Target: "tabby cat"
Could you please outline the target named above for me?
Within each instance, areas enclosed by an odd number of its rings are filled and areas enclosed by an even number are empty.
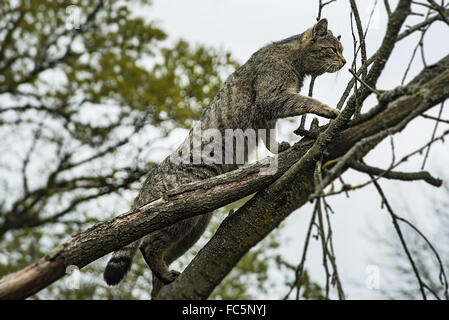
[[[343,47],[339,40],[327,27],[328,23],[325,18],[303,33],[267,45],[252,55],[248,61],[229,76],[210,104],[204,111],[197,125],[203,130],[214,128],[224,134],[224,129],[267,129],[274,129],[277,119],[312,113],[328,118],[336,118],[340,112],[313,98],[298,94],[305,76],[310,75],[315,77],[326,72],[332,73],[341,69],[346,62],[342,55]],[[212,213],[208,213],[183,220],[175,224],[153,232],[138,240],[114,252],[104,272],[104,279],[110,286],[119,283],[130,268],[133,257],[139,247],[146,261],[153,273],[153,285],[154,289],[175,280],[179,273],[168,268],[171,263],[186,252],[201,236],[209,223]],[[150,172],[133,204],[133,210],[162,196],[165,191],[190,182],[206,179],[236,169],[238,164],[175,163],[169,156]],[[284,142],[275,147],[269,144],[270,139],[262,139],[268,149],[282,151],[289,147],[288,143]],[[193,129],[186,140],[174,153],[178,154],[182,148],[191,144]]]

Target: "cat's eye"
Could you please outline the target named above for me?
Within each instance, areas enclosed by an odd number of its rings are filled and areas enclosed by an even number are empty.
[[[337,49],[334,47],[327,47],[330,48],[336,55],[337,53]]]

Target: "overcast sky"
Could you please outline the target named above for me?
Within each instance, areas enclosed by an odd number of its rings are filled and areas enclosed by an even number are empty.
[[[183,38],[195,43],[208,45],[230,51],[239,62],[244,63],[252,53],[268,43],[302,32],[313,25],[317,12],[317,1],[284,0],[280,1],[256,0],[154,0],[153,6],[148,10],[138,11],[142,15],[158,22],[160,27],[168,33],[171,39]],[[372,186],[359,191],[351,193],[350,200],[343,196],[331,198],[330,203],[335,211],[332,220],[334,231],[334,243],[339,269],[348,298],[356,299],[379,298],[377,292],[366,288],[365,283],[368,264],[377,264],[380,269],[380,284],[382,289],[389,289],[383,264],[393,263],[379,253],[378,246],[367,238],[368,229],[374,227],[387,237],[395,237],[388,213],[380,208],[379,197]],[[316,81],[314,97],[331,106],[336,104],[351,76],[348,71],[352,56],[352,39],[349,16],[349,1],[339,0],[323,10],[322,16],[328,19],[330,29],[336,34],[341,34],[345,49],[344,54],[349,63],[338,73],[323,75]],[[390,182],[382,180],[382,184],[390,199],[395,210],[403,216],[424,218],[434,200],[445,196],[442,188],[438,189],[421,182],[413,183]],[[311,205],[306,205],[288,218],[282,236],[291,240],[281,248],[290,262],[297,264],[300,258],[305,231],[312,209]],[[378,89],[391,89],[400,84],[403,73],[419,37],[416,35],[401,41],[397,46],[378,84]],[[394,137],[397,157],[407,153],[426,143],[432,134],[433,122],[418,118],[400,134]],[[449,27],[439,22],[433,25],[424,39],[426,62],[431,64],[449,53]],[[372,54],[380,44],[386,27],[386,19],[383,1],[378,1],[367,37],[368,55]],[[449,158],[448,146],[438,143],[432,149],[426,169],[436,174],[444,172]],[[367,156],[367,163],[378,166],[388,166],[391,160],[390,144],[388,139]],[[317,241],[313,241],[307,266],[314,280],[323,280],[323,269],[321,265],[321,252]],[[365,27],[375,0],[357,1]],[[401,167],[402,170],[419,170],[423,156],[418,156]],[[297,141],[290,133],[296,127],[283,122],[278,124],[284,136],[288,136],[291,143]],[[366,177],[348,172],[344,177],[347,183],[355,184],[362,181],[366,181]],[[411,79],[423,67],[419,53],[407,79]],[[282,292],[270,292],[269,298],[277,299],[282,296]],[[374,104],[376,99],[370,98],[364,106],[365,110]],[[423,17],[415,16],[406,21],[411,25]],[[449,118],[449,109],[443,111],[443,118]],[[449,127],[441,124],[437,134]],[[392,9],[398,1],[390,1]],[[308,86],[304,86],[302,93],[306,94]],[[438,107],[428,114],[436,114]]]

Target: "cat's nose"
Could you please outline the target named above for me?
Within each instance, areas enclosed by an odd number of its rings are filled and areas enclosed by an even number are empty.
[[[346,63],[346,60],[342,57],[341,59],[342,65],[343,67]]]

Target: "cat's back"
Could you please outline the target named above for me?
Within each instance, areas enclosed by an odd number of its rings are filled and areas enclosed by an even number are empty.
[[[218,129],[224,132],[225,129],[241,129],[254,128],[260,121],[260,113],[255,106],[255,93],[254,83],[259,73],[266,72],[271,68],[275,68],[276,73],[292,72],[284,45],[287,39],[283,42],[276,42],[268,44],[257,51],[242,65],[227,78],[209,105],[203,112],[200,119],[201,130],[206,130],[212,128]],[[169,156],[150,172],[135,202],[136,207],[142,205],[163,195],[165,191],[186,183],[205,179],[229,170],[221,166],[209,166],[189,164],[174,164]],[[191,130],[182,145],[189,144],[193,135]]]
[[[242,65],[233,72],[226,80],[213,99],[210,104],[203,112],[201,119],[203,129],[212,128],[225,129],[243,129],[252,128],[259,119],[258,112],[255,106],[256,93],[254,84],[259,74],[265,72],[271,68],[275,68],[278,74],[292,73],[291,66],[286,58],[287,54],[285,50],[276,43],[270,43],[257,51]]]

